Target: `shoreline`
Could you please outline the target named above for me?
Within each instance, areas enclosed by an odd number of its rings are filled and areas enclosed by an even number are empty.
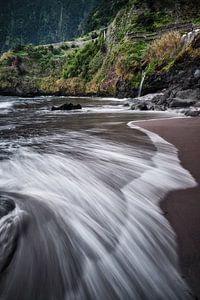
[[[181,164],[185,169],[189,171],[196,181],[198,185],[197,187],[169,192],[159,205],[176,234],[178,247],[179,263],[183,277],[189,285],[193,293],[193,296],[196,300],[200,298],[200,186],[200,163],[198,158],[200,147],[200,125],[199,118],[172,118],[174,119],[138,121],[136,122],[137,126],[153,132],[157,134],[173,145],[178,149],[178,155]]]

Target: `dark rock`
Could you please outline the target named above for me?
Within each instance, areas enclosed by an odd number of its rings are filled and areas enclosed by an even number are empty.
[[[125,98],[129,97],[133,98],[137,97],[138,93],[138,89],[132,88],[131,84],[124,81],[125,80],[119,79],[116,83],[116,94],[115,96],[119,98]]]
[[[0,198],[0,218],[1,218],[6,215],[10,212],[15,209],[15,202],[13,200],[5,198],[2,195]]]
[[[156,96],[152,98],[152,103],[158,104],[159,103],[163,96],[164,95],[156,95]]]
[[[52,106],[52,110],[51,108],[52,111],[59,110],[69,110],[82,109],[82,106],[79,104],[75,105],[71,103],[66,103],[60,106]]]
[[[185,114],[186,116],[195,117],[200,117],[200,110],[188,110]]]
[[[172,98],[174,99],[170,99],[169,102],[169,107],[172,108],[186,108],[191,106],[195,104],[195,101],[194,100],[184,99],[176,98]]]
[[[165,105],[167,103],[167,99],[170,97],[170,93],[171,92],[167,91],[162,95],[157,95],[151,100],[152,102],[153,103],[157,105]]]
[[[200,101],[199,101],[195,103],[194,107],[199,108],[200,108]]]
[[[138,105],[137,108],[142,111],[147,111],[148,109],[148,107],[146,103],[142,103]]]
[[[148,105],[144,102],[141,103],[133,104],[131,108],[132,110],[136,110],[145,111],[149,110],[148,107]]]
[[[200,48],[200,34],[198,34],[194,39],[192,43],[192,47],[193,49],[197,49]]]
[[[10,96],[29,97],[32,97],[41,95],[42,94],[36,87],[32,86],[28,82],[24,81],[23,83],[20,83],[15,86],[2,88],[1,86],[0,89],[0,93],[1,95]],[[44,93],[43,94],[44,96]]]
[[[164,72],[158,69],[154,70],[151,74],[146,77],[143,88],[143,94],[161,92],[163,88],[167,88],[167,90],[161,98],[159,104],[167,104],[169,99],[173,98],[192,99],[198,100],[200,96],[199,90],[200,88],[200,61],[198,55],[192,57],[188,51],[186,51],[177,58],[173,66],[168,71]],[[191,47],[194,49],[200,48],[200,34],[198,34],[192,42]],[[158,100],[154,103],[158,104]]]
[[[200,89],[196,88],[198,89],[192,89],[182,90],[177,92],[176,95],[177,98],[186,99],[196,100],[200,99]]]

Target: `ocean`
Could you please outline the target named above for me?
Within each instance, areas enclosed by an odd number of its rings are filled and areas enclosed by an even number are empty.
[[[128,99],[72,97],[38,97],[32,98],[0,97],[0,212],[9,205],[15,207],[0,218],[0,300],[7,300],[151,300],[179,300],[190,299],[190,291],[179,270],[175,235],[159,205],[169,191],[195,186],[194,178],[180,164],[176,148],[157,135],[139,127],[139,120],[170,118],[178,116],[173,112],[141,112],[133,111],[125,105]],[[84,109],[73,111],[51,111],[52,105],[59,105],[66,102],[80,103]]]

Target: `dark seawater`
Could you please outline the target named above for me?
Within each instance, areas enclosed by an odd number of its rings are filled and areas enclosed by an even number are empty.
[[[195,182],[188,172],[182,168],[178,160],[176,149],[156,135],[136,127],[131,121],[172,117],[171,113],[148,113],[134,112],[123,106],[125,100],[88,98],[71,98],[67,100],[76,103],[81,103],[83,111],[51,112],[51,106],[64,103],[67,98],[43,97],[29,99],[10,97],[0,97],[0,215],[5,207],[16,206],[7,214],[3,214],[0,220],[0,300],[7,300],[146,300],[177,300],[190,299],[188,289],[179,272],[174,233],[159,208],[159,201],[171,190],[193,186]]]

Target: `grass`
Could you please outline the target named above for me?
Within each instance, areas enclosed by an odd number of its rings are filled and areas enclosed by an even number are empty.
[[[149,62],[156,60],[158,61],[161,60],[168,60],[172,58],[177,54],[181,47],[181,35],[179,32],[175,31],[171,31],[171,32],[164,34],[158,39],[157,39],[150,44],[146,57]]]

